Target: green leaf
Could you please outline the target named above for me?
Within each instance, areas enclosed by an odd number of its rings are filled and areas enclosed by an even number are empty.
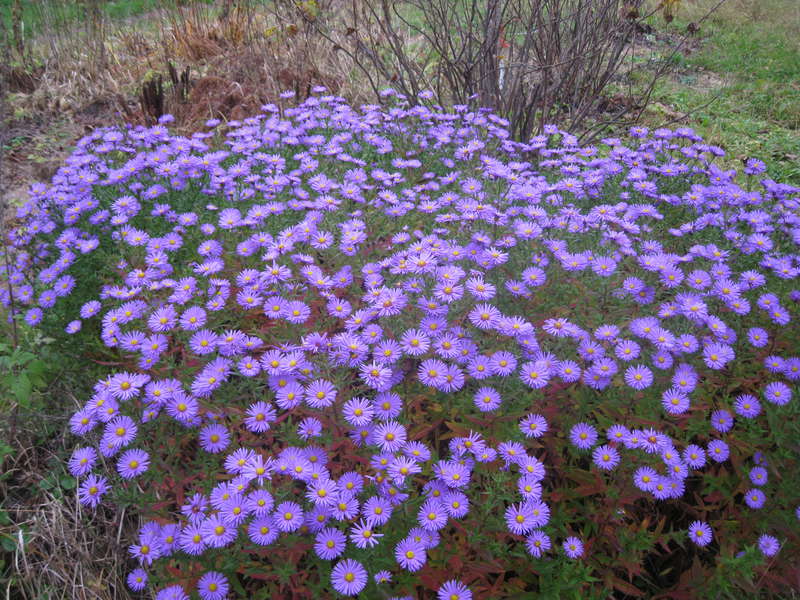
[[[10,553],[15,551],[17,547],[15,539],[10,536],[5,535],[4,534],[0,540],[0,544],[5,551]]]
[[[29,408],[30,404],[32,387],[29,379],[26,373],[22,372],[16,377],[11,385],[11,390],[20,406],[24,408]]]

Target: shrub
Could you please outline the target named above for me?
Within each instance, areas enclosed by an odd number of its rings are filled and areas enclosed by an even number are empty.
[[[106,499],[136,507],[147,520],[129,551],[139,565],[128,579],[134,591],[150,586],[159,598],[246,596],[250,598],[408,595],[497,598],[536,592],[548,597],[711,593],[723,596],[756,589],[778,593],[791,587],[797,549],[797,403],[792,397],[800,372],[795,311],[800,226],[798,189],[759,178],[764,163],[750,159],[741,176],[713,165],[722,152],[687,129],[632,130],[629,138],[580,148],[575,137],[552,126],[525,143],[511,141],[504,120],[487,111],[414,105],[389,89],[393,107],[352,106],[321,91],[293,109],[267,104],[257,116],[182,138],[165,126],[99,130],[84,138],[50,185],[34,185],[9,239],[13,247],[8,279],[27,322],[84,349],[85,358],[113,366],[69,424],[84,440],[70,461],[82,505],[96,508]]]

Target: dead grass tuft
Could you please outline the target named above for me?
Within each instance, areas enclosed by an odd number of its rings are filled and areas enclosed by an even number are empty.
[[[78,502],[74,490],[65,490],[60,483],[62,476],[69,477],[63,465],[64,458],[69,455],[73,441],[62,427],[67,415],[51,414],[39,409],[35,414],[15,415],[2,428],[3,437],[15,451],[2,464],[3,477],[0,481],[0,494],[3,509],[10,519],[10,523],[0,528],[0,536],[15,540],[15,549],[2,557],[11,568],[11,579],[3,584],[8,598],[32,599],[97,600],[130,600],[124,579],[133,563],[127,555],[124,540],[129,539],[136,525],[135,518],[127,517],[124,511],[103,507],[95,512],[88,512]],[[48,437],[42,440],[42,431],[47,429]]]

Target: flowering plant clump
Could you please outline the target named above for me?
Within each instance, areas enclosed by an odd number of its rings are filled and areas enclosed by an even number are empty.
[[[789,586],[799,545],[796,383],[800,377],[795,283],[800,272],[800,190],[759,177],[765,164],[748,160],[742,178],[713,164],[724,153],[687,129],[632,130],[628,140],[608,139],[588,148],[554,126],[525,143],[511,141],[502,119],[485,110],[416,105],[388,90],[387,107],[357,107],[321,90],[294,109],[267,104],[260,115],[183,138],[165,126],[100,129],[86,137],[48,185],[35,185],[9,238],[12,248],[5,305],[22,309],[29,325],[67,330],[91,358],[116,364],[69,422],[82,441],[69,462],[83,506],[96,507],[109,498],[137,506],[146,521],[130,544],[132,590],[152,589],[156,598],[297,597],[380,597],[497,598],[529,593],[651,594],[654,590],[757,585],[775,590]]]

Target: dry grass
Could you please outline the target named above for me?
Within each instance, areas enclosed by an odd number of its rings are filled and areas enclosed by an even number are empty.
[[[1,429],[3,439],[15,450],[2,464],[3,477],[0,483],[1,508],[10,518],[10,523],[0,529],[0,535],[15,542],[15,550],[5,553],[3,558],[10,569],[8,580],[3,583],[0,571],[0,583],[6,599],[125,600],[131,598],[124,583],[125,575],[133,566],[122,540],[129,538],[136,525],[136,517],[126,516],[125,512],[105,507],[95,512],[88,511],[79,504],[73,491],[63,489],[61,477],[68,477],[63,464],[74,442],[65,429],[66,414],[60,412],[49,414],[45,408],[34,413],[20,414],[14,413]],[[63,395],[53,388],[49,393]]]

